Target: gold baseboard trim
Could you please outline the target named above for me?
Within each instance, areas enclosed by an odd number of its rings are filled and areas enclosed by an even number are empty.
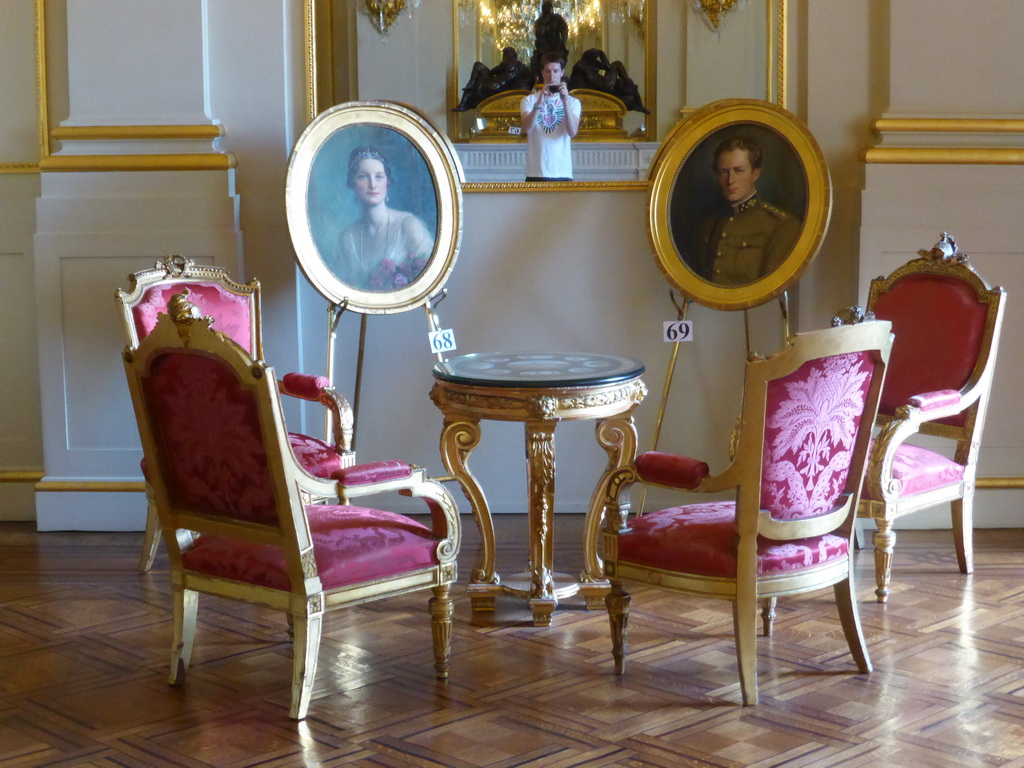
[[[40,481],[35,484],[34,490],[40,492],[124,492],[145,493],[145,482],[115,481]]]
[[[215,139],[225,135],[220,125],[140,125],[106,126],[98,125],[96,126],[60,126],[52,129],[51,138],[57,140],[144,140]]]
[[[976,165],[1013,165],[1024,164],[1024,148],[912,147],[876,147],[866,149],[861,157],[864,162],[870,164],[953,164]]]
[[[872,122],[871,126],[873,131],[880,134],[887,133],[1024,133],[1024,119],[982,118],[881,118]]]
[[[223,171],[236,167],[236,157],[230,153],[195,153],[197,154],[82,155],[52,155],[41,160],[39,167],[42,172],[87,172],[164,171]]]

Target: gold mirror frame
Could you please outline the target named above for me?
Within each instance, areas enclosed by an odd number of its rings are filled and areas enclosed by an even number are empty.
[[[462,235],[462,168],[450,141],[432,127],[426,117],[410,107],[390,102],[350,102],[327,109],[310,124],[297,141],[289,161],[285,193],[287,220],[295,253],[303,273],[320,294],[336,305],[365,314],[390,314],[421,306],[440,291],[455,264]],[[396,202],[391,203],[391,211],[421,217],[425,211],[436,211],[433,248],[423,265],[391,280],[391,285],[368,286],[339,274],[345,267],[339,253],[344,236],[358,221],[341,230],[339,210],[355,207],[338,199],[347,196],[350,152],[373,141],[366,137],[376,137],[388,173],[387,194],[402,193],[404,200],[420,200],[419,209],[407,211]],[[403,234],[401,219],[393,230],[389,213],[383,252],[386,259],[393,231]],[[395,183],[394,168],[405,167],[405,190]],[[325,242],[338,243],[337,251],[324,248]],[[430,232],[430,220],[419,222]],[[316,180],[330,180],[320,189]],[[352,250],[356,253],[356,238],[352,235]],[[337,261],[332,269],[327,260]],[[362,233],[357,241],[362,249]],[[391,265],[391,274],[399,272]]]
[[[792,286],[817,254],[829,223],[832,200],[830,175],[822,152],[806,126],[784,108],[765,101],[728,99],[705,106],[673,129],[651,162],[649,200],[649,234],[661,269],[676,290],[699,304],[717,309],[730,310],[745,309],[765,303]],[[766,162],[758,182],[762,189],[774,183],[776,190],[787,191],[790,201],[803,199],[801,207],[790,204],[790,217],[800,219],[799,233],[778,265],[764,275],[746,284],[728,285],[711,282],[706,276],[710,270],[694,252],[700,242],[700,231],[715,231],[701,223],[726,214],[711,213],[705,202],[714,197],[714,148],[723,140],[743,131],[761,141]],[[783,201],[769,201],[775,213],[787,207]],[[701,263],[703,274],[699,274],[696,265]]]

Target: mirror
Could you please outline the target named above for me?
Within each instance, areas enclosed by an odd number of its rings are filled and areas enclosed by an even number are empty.
[[[453,64],[454,79],[449,108],[449,135],[456,141],[473,140],[481,130],[484,121],[476,110],[451,112],[463,96],[463,89],[471,80],[476,61],[491,69],[502,61],[503,49],[512,47],[519,58],[536,76],[535,24],[544,12],[542,0],[452,0],[456,35]],[[649,45],[650,20],[655,12],[655,0],[553,0],[553,11],[563,19],[567,28],[565,80],[569,81],[576,65],[583,64],[584,55],[591,49],[601,49],[615,69],[602,67],[602,72],[609,71],[614,75],[616,69],[634,82],[643,106],[653,112],[654,91],[652,78],[654,45]],[[621,119],[622,137],[634,141],[647,141],[654,133],[654,125],[648,125],[648,115],[637,109],[629,109]],[[586,126],[581,124],[581,134],[586,134]]]
[[[570,184],[646,189],[649,163],[658,146],[654,139],[666,136],[679,120],[712,101],[724,98],[760,99],[785,106],[785,54],[786,0],[746,0],[735,4],[706,1],[706,6],[731,6],[717,12],[717,27],[701,4],[692,0],[658,3],[654,0],[555,0],[556,11],[593,8],[602,30],[582,33],[579,46],[606,45],[609,60],[623,62],[652,114],[629,111],[623,118],[623,133],[615,139],[574,140],[575,181]],[[416,106],[454,141],[467,178],[466,191],[532,190],[550,183],[522,183],[524,141],[506,132],[501,141],[469,140],[468,132],[475,126],[475,113],[453,113],[476,60],[492,66],[500,60],[498,21],[486,23],[487,14],[526,7],[524,14],[537,18],[542,0],[453,0],[448,8],[409,4],[392,31],[381,36],[363,15],[364,0],[303,0],[306,17],[306,93],[310,119],[335,104],[358,99],[390,98]],[[393,72],[418,72],[395,87]],[[430,92],[426,93],[412,83],[430,83]],[[576,55],[570,51],[568,73]]]

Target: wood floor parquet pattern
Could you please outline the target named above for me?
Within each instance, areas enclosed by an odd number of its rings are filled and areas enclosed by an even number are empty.
[[[857,553],[861,617],[876,670],[869,676],[856,675],[829,593],[780,601],[774,638],[759,638],[760,706],[741,708],[729,605],[636,587],[631,614],[628,673],[613,675],[607,617],[572,600],[560,605],[550,628],[534,627],[525,602],[499,597],[495,614],[472,614],[464,590],[457,590],[451,677],[446,685],[434,679],[426,592],[363,606],[327,617],[311,714],[300,724],[287,719],[291,656],[283,619],[272,612],[209,598],[201,599],[194,660],[183,687],[167,686],[170,627],[166,559],[147,575],[135,572],[140,534],[37,533],[25,524],[0,524],[0,767],[65,767],[419,766],[469,768],[604,766],[658,767],[731,766],[958,768],[962,766],[1024,766],[1024,531],[978,531],[975,575],[958,574],[949,532],[901,532],[891,598],[885,607],[873,601],[872,552]],[[525,559],[525,520],[501,521],[497,562],[517,569]],[[558,563],[573,562],[579,528],[559,519]],[[459,570],[467,575],[476,554],[471,523]]]

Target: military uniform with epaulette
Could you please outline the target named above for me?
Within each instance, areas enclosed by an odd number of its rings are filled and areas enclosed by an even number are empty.
[[[707,222],[703,227],[700,240],[704,258],[704,277],[713,283],[723,285],[742,285],[754,282],[777,268],[788,257],[800,233],[800,221],[787,212],[761,201],[756,195],[735,206],[731,213]]]

